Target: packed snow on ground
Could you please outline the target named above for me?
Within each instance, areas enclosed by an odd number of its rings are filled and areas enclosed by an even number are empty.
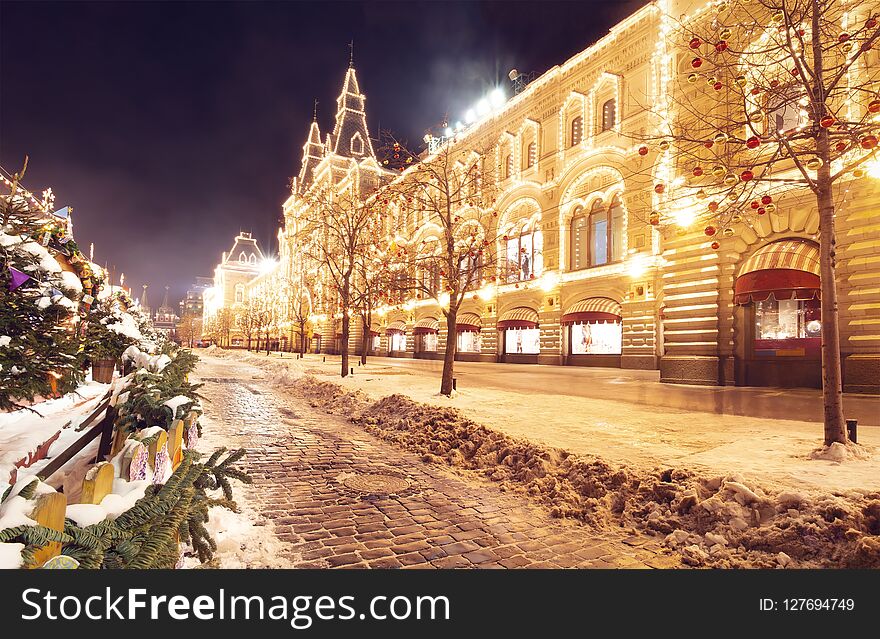
[[[272,521],[260,516],[252,504],[256,502],[260,491],[258,487],[233,481],[234,498],[238,507],[238,513],[221,507],[215,507],[210,510],[206,527],[217,543],[215,561],[220,568],[289,568],[294,566],[296,557],[287,550],[286,545],[277,538]],[[228,439],[222,436],[211,422],[211,418],[203,415],[200,419],[203,435],[198,447],[205,452],[229,445]],[[199,565],[196,557],[186,557],[186,567],[195,567]]]
[[[50,455],[64,449],[83,434],[75,429],[98,405],[102,396],[108,389],[108,385],[95,382],[88,382],[78,387],[76,391],[57,399],[46,400],[30,407],[10,412],[0,413],[0,485],[4,484],[11,476],[15,463],[35,452],[38,447],[60,431],[59,438],[54,442],[49,450]],[[34,472],[47,462],[36,463],[30,472]]]
[[[265,368],[270,381],[303,398],[314,407],[346,416],[377,436],[420,454],[423,460],[485,475],[505,490],[518,491],[545,505],[554,516],[578,519],[594,526],[633,526],[662,537],[689,565],[727,567],[818,567],[823,566],[880,567],[880,467],[873,451],[878,438],[872,430],[862,431],[864,446],[815,452],[820,424],[713,415],[574,397],[529,395],[527,412],[520,394],[488,389],[461,393],[454,399],[436,397],[437,378],[417,375],[383,375],[362,366],[353,378],[328,380],[333,370],[310,359],[301,360],[217,351],[216,355],[239,358]]]

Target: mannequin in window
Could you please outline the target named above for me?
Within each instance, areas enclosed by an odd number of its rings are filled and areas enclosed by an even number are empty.
[[[521,266],[523,275],[523,279],[528,279],[530,272],[530,265],[529,258],[528,254],[523,253]]]

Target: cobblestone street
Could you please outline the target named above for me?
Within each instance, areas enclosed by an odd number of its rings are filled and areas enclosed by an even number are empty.
[[[298,567],[394,568],[460,567],[499,568],[531,567],[638,568],[676,566],[676,559],[659,553],[659,543],[650,537],[589,529],[574,522],[552,519],[545,510],[527,502],[526,498],[503,492],[482,477],[457,475],[447,468],[422,462],[418,456],[384,443],[338,416],[327,415],[273,388],[263,371],[255,366],[204,356],[198,370],[212,439],[230,448],[247,447],[246,466],[254,479],[252,508],[272,524],[279,539],[286,544]]]

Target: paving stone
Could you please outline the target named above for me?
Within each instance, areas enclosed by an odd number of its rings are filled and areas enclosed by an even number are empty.
[[[266,371],[242,362],[205,356],[196,371],[200,376],[225,382],[207,381],[201,390],[206,415],[212,418],[213,433],[228,447],[245,447],[248,452],[242,463],[255,480],[254,485],[244,489],[262,524],[270,526],[297,568],[488,568],[623,567],[632,568],[681,566],[676,556],[667,555],[658,538],[625,532],[597,531],[573,522],[553,519],[526,496],[500,491],[497,486],[480,477],[456,473],[442,466],[422,462],[419,456],[373,437],[341,416],[325,414],[289,392],[282,392],[270,385]],[[390,470],[407,477],[413,489],[402,496],[359,496],[339,483],[341,473],[380,474]]]

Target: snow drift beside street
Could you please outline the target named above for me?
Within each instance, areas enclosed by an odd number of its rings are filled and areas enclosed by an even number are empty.
[[[520,492],[546,506],[554,516],[574,518],[596,527],[633,526],[664,537],[667,545],[678,550],[688,565],[719,567],[880,567],[880,492],[861,491],[834,492],[813,490],[802,493],[759,482],[734,473],[709,474],[705,470],[673,466],[650,468],[636,467],[517,438],[476,423],[457,409],[427,405],[396,393],[375,401],[360,391],[348,391],[338,384],[303,374],[302,362],[290,367],[279,361],[245,356],[248,361],[270,369],[273,381],[328,412],[345,415],[378,437],[421,454],[424,461],[481,474],[507,490]]]

